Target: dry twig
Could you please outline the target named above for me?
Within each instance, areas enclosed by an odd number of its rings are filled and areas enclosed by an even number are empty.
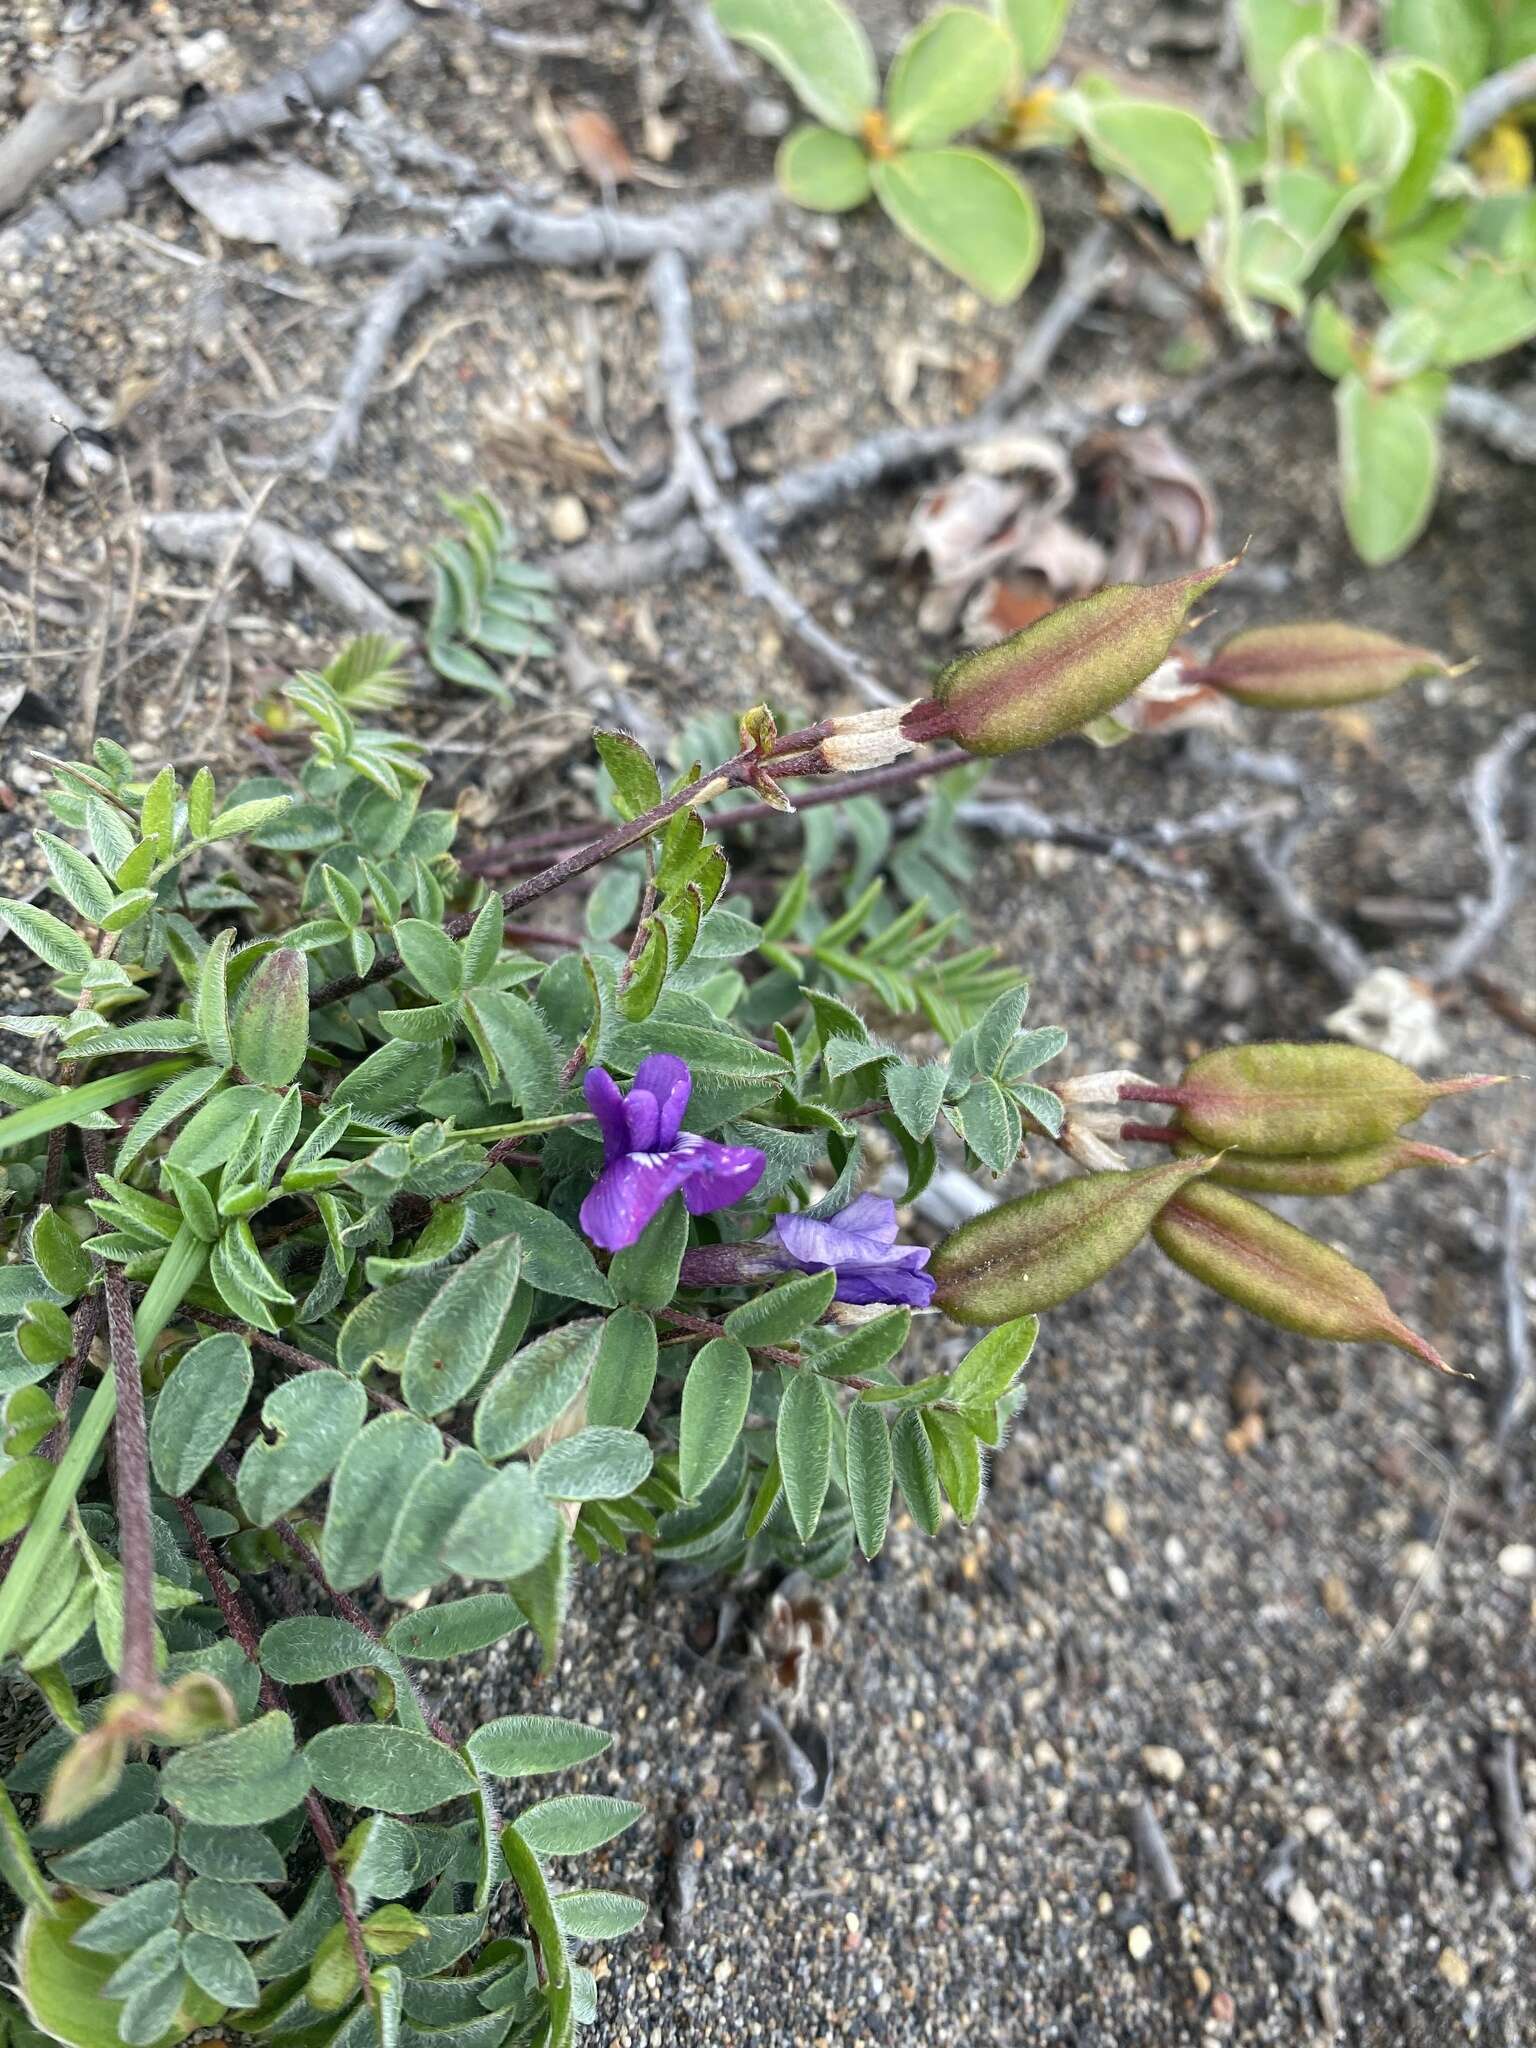
[[[647,271],[647,286],[657,316],[659,367],[665,411],[673,439],[675,471],[685,482],[704,532],[734,573],[744,593],[766,605],[787,631],[826,668],[874,705],[890,705],[899,702],[858,655],[831,636],[774,573],[744,532],[706,457],[699,436],[699,409],[690,289],[684,260],[671,248],[654,257]]]
[[[111,454],[94,439],[87,411],[60,388],[32,356],[0,345],[0,426],[30,459],[57,463],[70,482],[84,488],[93,475],[105,475],[112,467]]]
[[[143,520],[144,534],[155,546],[174,558],[218,565],[232,537],[248,526],[243,545],[265,588],[281,595],[291,590],[295,573],[361,631],[383,632],[411,643],[417,638],[413,624],[397,612],[325,545],[304,534],[259,518],[249,525],[247,511],[225,512],[176,512],[150,515]]]
[[[1531,856],[1505,838],[1503,815],[1511,772],[1517,759],[1536,735],[1536,714],[1533,710],[1512,721],[1496,743],[1476,759],[1464,789],[1466,805],[1488,875],[1487,893],[1472,911],[1459,933],[1445,946],[1427,978],[1433,987],[1460,979],[1489,950],[1529,885],[1534,864]]]
[[[1536,411],[1501,393],[1455,382],[1447,390],[1444,416],[1448,424],[1467,432],[1512,461],[1536,465]]]
[[[1503,1446],[1524,1403],[1533,1372],[1530,1318],[1525,1289],[1525,1242],[1530,1221],[1533,1188],[1536,1184],[1536,1148],[1525,1163],[1511,1161],[1506,1167],[1501,1274],[1507,1371],[1494,1404],[1494,1442]]]
[[[159,88],[169,70],[165,51],[157,46],[146,47],[89,83],[83,79],[77,54],[67,45],[24,115],[0,141],[0,215],[18,207],[34,185],[61,157],[110,128],[120,107]]]
[[[1490,1813],[1511,1887],[1521,1896],[1529,1892],[1536,1877],[1536,1868],[1520,1786],[1517,1747],[1514,1736],[1506,1731],[1491,1736],[1482,1761],[1489,1794]]]

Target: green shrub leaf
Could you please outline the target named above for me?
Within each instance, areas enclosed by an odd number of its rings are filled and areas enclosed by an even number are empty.
[[[920,248],[994,304],[1006,304],[1018,297],[1038,266],[1043,241],[1038,209],[1028,189],[1007,170],[980,152],[950,148],[907,152],[871,165],[875,195],[896,225]]]
[[[878,102],[878,82],[874,58],[867,37],[855,16],[837,0],[715,0],[715,12],[725,32],[760,54],[780,72],[810,113],[829,128],[856,135],[865,116]]]
[[[902,149],[936,148],[982,120],[996,105],[1008,83],[1014,55],[1007,32],[999,23],[973,8],[941,7],[907,36],[896,53],[886,81],[886,116],[892,141]]]
[[[794,203],[813,211],[835,213],[853,210],[869,199],[873,190],[866,151],[852,138],[820,125],[804,125],[790,132],[780,147],[776,161],[776,175],[781,188]]]

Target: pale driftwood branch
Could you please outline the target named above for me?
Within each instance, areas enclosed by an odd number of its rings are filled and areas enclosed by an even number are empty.
[[[1511,723],[1496,743],[1477,758],[1465,785],[1465,800],[1488,877],[1487,892],[1454,938],[1445,946],[1427,977],[1432,987],[1458,980],[1490,949],[1529,885],[1536,859],[1505,837],[1503,813],[1511,771],[1522,752],[1536,736],[1536,712],[1528,712]]]
[[[1024,798],[965,798],[954,806],[954,822],[971,829],[1034,843],[1054,844],[1094,853],[1146,879],[1198,895],[1205,894],[1210,882],[1202,870],[1177,868],[1147,852],[1137,833],[1119,833],[1083,820],[1057,817],[1042,811]],[[925,800],[903,808],[898,822],[909,827],[920,823],[927,804]],[[1163,845],[1176,845],[1185,837],[1213,836],[1195,830],[1183,834],[1168,820]]]
[[[291,591],[295,574],[360,630],[386,633],[410,643],[417,638],[415,628],[323,544],[306,535],[259,518],[250,523],[245,511],[181,512],[151,515],[143,521],[146,538],[171,557],[220,566],[232,541],[246,528],[243,548],[266,589],[279,594]]]
[[[307,112],[322,111],[347,97],[423,18],[408,0],[374,0],[338,34],[304,61],[243,92],[207,100],[158,133],[120,147],[97,175],[62,187],[51,199],[35,204],[0,235],[0,265],[15,265],[51,238],[123,217],[137,194],[161,180],[171,168],[201,161],[286,126]]]
[[[1463,100],[1453,147],[1456,152],[1461,152],[1523,104],[1536,99],[1536,56],[1528,56],[1504,70],[1487,78],[1467,92]]]
[[[1491,1818],[1512,1890],[1524,1896],[1536,1880],[1536,1866],[1520,1785],[1519,1762],[1516,1740],[1512,1733],[1501,1732],[1491,1736],[1483,1756],[1484,1777],[1488,1788]]]
[[[1251,869],[1270,897],[1292,941],[1313,955],[1348,997],[1371,972],[1371,961],[1350,934],[1328,917],[1308,897],[1291,873],[1291,861],[1310,820],[1304,815],[1276,837],[1263,828],[1245,834],[1239,842]]]
[[[1536,465],[1536,408],[1521,404],[1500,393],[1454,382],[1447,391],[1444,415],[1447,423],[1469,434],[1514,462]]]
[[[736,502],[737,521],[746,539],[764,555],[775,551],[788,528],[833,510],[881,484],[912,474],[997,430],[1043,377],[1061,342],[1116,276],[1107,233],[1094,229],[1066,264],[1055,295],[1026,337],[991,401],[973,416],[934,428],[893,428],[860,441],[842,453],[747,489]],[[714,548],[697,517],[683,518],[665,535],[649,531],[636,539],[616,543],[597,541],[572,549],[548,564],[567,588],[585,595],[641,588],[696,571],[710,560]],[[660,510],[682,505],[681,494],[669,494]],[[642,515],[647,529],[654,523],[650,514]]]
[[[42,81],[36,98],[17,124],[0,141],[0,216],[14,210],[57,161],[110,126],[119,107],[158,89],[170,72],[167,54],[157,46],[143,49],[91,82],[84,81],[75,52],[67,48],[50,74]]]
[[[1533,1187],[1536,1183],[1536,1149],[1525,1163],[1510,1162],[1506,1170],[1501,1273],[1507,1370],[1494,1405],[1494,1437],[1499,1446],[1505,1443],[1525,1401],[1533,1371],[1530,1317],[1525,1290],[1525,1241],[1530,1220]]]
[[[620,215],[598,208],[568,217],[542,212],[503,195],[476,199],[459,210],[457,231],[446,237],[347,236],[317,248],[312,259],[320,269],[340,269],[367,264],[394,266],[394,273],[376,293],[360,323],[335,416],[299,461],[314,476],[329,476],[340,456],[355,446],[368,400],[397,334],[414,308],[456,275],[523,262],[546,267],[594,267],[608,261],[627,263],[645,261],[662,249],[674,249],[697,258],[728,253],[769,216],[773,195],[764,191],[739,191],[654,216]]]
[[[72,440],[59,459],[66,475],[76,484],[85,485],[92,475],[106,475],[113,466],[107,450],[86,439],[72,438],[91,425],[87,411],[58,386],[33,357],[0,345],[0,428],[31,460],[52,461],[62,442]]]
[[[880,681],[865,661],[830,635],[777,576],[746,536],[707,459],[699,435],[699,410],[691,296],[685,263],[674,248],[654,256],[647,271],[647,286],[658,321],[658,362],[664,409],[673,440],[675,473],[685,482],[705,535],[732,570],[744,593],[765,605],[792,636],[834,675],[847,682],[869,703],[888,706],[899,701]]]

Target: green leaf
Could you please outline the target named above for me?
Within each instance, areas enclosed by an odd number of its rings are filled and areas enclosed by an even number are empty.
[[[131,1096],[144,1093],[183,1072],[188,1063],[182,1059],[167,1059],[127,1071],[105,1074],[75,1088],[63,1089],[0,1119],[0,1153],[16,1150],[64,1124],[79,1124],[88,1129],[95,1113]]]
[[[286,1814],[302,1800],[312,1781],[304,1759],[294,1753],[292,1724],[286,1712],[270,1711],[243,1728],[173,1753],[161,1771],[161,1792],[187,1819],[221,1827],[257,1826]]]
[[[262,1421],[276,1435],[276,1442],[253,1441],[241,1461],[236,1488],[243,1512],[257,1525],[269,1524],[296,1506],[335,1469],[348,1446],[363,1428],[368,1404],[362,1387],[337,1371],[311,1373],[275,1388],[263,1404]]]
[[[535,1853],[513,1824],[502,1830],[501,1848],[512,1881],[522,1901],[531,1932],[537,1943],[543,1975],[551,1991],[568,1984],[569,1963],[552,1896]],[[563,2044],[550,2040],[547,2048],[563,2048]]]
[[[699,1350],[689,1368],[682,1399],[680,1423],[680,1482],[685,1499],[695,1502],[728,1459],[744,1425],[751,1397],[752,1367],[746,1347],[732,1337],[712,1339]]]
[[[874,1558],[884,1546],[893,1487],[893,1463],[889,1429],[879,1408],[856,1402],[847,1418],[847,1490],[857,1540],[865,1558]]]
[[[1238,17],[1246,67],[1251,80],[1260,93],[1268,95],[1278,83],[1287,57],[1300,42],[1331,31],[1336,21],[1336,0],[1238,0]],[[1030,0],[1012,0],[1020,9],[1030,5]]]
[[[977,1438],[961,1417],[945,1411],[926,1409],[921,1412],[922,1425],[932,1447],[937,1475],[944,1490],[962,1523],[970,1524],[980,1504],[983,1482]]]
[[[507,1587],[539,1639],[543,1653],[541,1673],[546,1675],[553,1670],[557,1659],[569,1592],[569,1546],[563,1522],[558,1522],[555,1543],[537,1565],[513,1578]]]
[[[917,1524],[929,1535],[936,1534],[942,1514],[942,1501],[932,1445],[922,1426],[921,1412],[914,1408],[906,1408],[900,1413],[891,1434],[894,1476]]]
[[[999,10],[1016,46],[1020,66],[1027,79],[1043,71],[1059,47],[1073,0],[999,0]]]
[[[589,1427],[550,1446],[539,1459],[534,1469],[535,1484],[549,1499],[560,1501],[621,1500],[643,1483],[652,1469],[652,1450],[645,1438],[626,1428]]]
[[[447,1412],[471,1393],[491,1366],[499,1338],[512,1308],[521,1265],[521,1244],[516,1237],[503,1237],[451,1272],[411,1332],[401,1376],[401,1395],[416,1414],[430,1417]]]
[[[551,1113],[561,1095],[559,1051],[539,1011],[525,998],[506,991],[478,990],[464,998],[461,1009],[483,1058],[488,1051],[498,1071],[490,1077],[494,1086],[499,1078],[502,1095],[518,1105],[528,1117]]]
[[[995,1174],[1004,1173],[1017,1157],[1022,1138],[1022,1131],[1018,1113],[1000,1084],[989,1075],[973,1085],[949,1110],[949,1115],[978,1159]]]
[[[1013,57],[1009,35],[1001,25],[970,7],[942,7],[908,35],[898,49],[886,80],[885,111],[892,141],[901,149],[936,148],[984,119],[1008,86]]]
[[[644,1921],[647,1911],[646,1901],[628,1895],[599,1890],[563,1892],[555,1897],[554,1906],[562,1931],[568,1940],[589,1941],[611,1941],[630,1933]]]
[[[320,1549],[326,1576],[334,1586],[350,1591],[379,1573],[395,1522],[396,1513],[419,1475],[441,1457],[441,1439],[436,1429],[412,1416],[391,1413],[375,1418],[350,1441],[332,1478]]]
[[[1406,161],[1413,141],[1406,109],[1358,45],[1338,39],[1321,39],[1298,47],[1286,65],[1282,92],[1271,105],[1271,119],[1294,125],[1314,166],[1323,169],[1340,186],[1357,190],[1396,180]]]
[[[183,1907],[188,1924],[201,1933],[242,1941],[271,1939],[284,1931],[289,1923],[278,1905],[253,1883],[231,1881],[199,1875],[190,1882],[184,1896]]]
[[[360,1724],[331,1726],[312,1738],[303,1753],[316,1791],[345,1805],[401,1815],[415,1815],[475,1791],[475,1778],[458,1753],[425,1734],[389,1726]]]
[[[1432,373],[1388,389],[1374,390],[1354,372],[1336,386],[1335,403],[1338,423],[1341,494],[1349,536],[1362,559],[1374,567],[1398,557],[1416,540],[1428,519],[1437,489],[1440,453],[1437,423],[1445,381]]]
[[[56,1210],[50,1206],[39,1209],[32,1226],[29,1243],[31,1256],[46,1283],[63,1299],[72,1300],[88,1287],[93,1275],[93,1268],[75,1233],[59,1216]]]
[[[441,1552],[445,1568],[468,1578],[513,1579],[536,1568],[554,1546],[559,1528],[557,1512],[524,1463],[517,1462],[499,1470],[450,1528]]]
[[[234,1057],[230,1030],[227,985],[228,962],[237,934],[232,926],[219,932],[205,953],[197,986],[195,1006],[195,1022],[210,1059],[220,1068],[229,1067]]]
[[[639,1310],[624,1307],[605,1320],[589,1384],[586,1408],[587,1421],[593,1426],[630,1430],[637,1427],[645,1413],[656,1378],[658,1343],[654,1321]]]
[[[545,1332],[501,1368],[477,1404],[473,1434],[477,1449],[491,1461],[507,1458],[550,1427],[571,1403],[585,1383],[595,1361],[603,1325],[599,1319],[584,1319]]]
[[[568,1770],[601,1755],[611,1746],[611,1736],[604,1731],[579,1722],[538,1715],[514,1715],[482,1724],[470,1737],[465,1747],[478,1770],[498,1778],[519,1778]]]
[[[400,1602],[432,1588],[448,1574],[442,1551],[448,1536],[495,1476],[491,1467],[471,1450],[455,1450],[445,1463],[427,1465],[416,1477],[401,1503],[380,1567],[380,1582],[387,1598]]]
[[[141,1814],[109,1830],[86,1845],[51,1859],[52,1874],[63,1883],[101,1888],[132,1884],[159,1874],[174,1853],[175,1837],[171,1823],[161,1814]]]
[[[292,806],[294,799],[289,794],[251,800],[232,807],[213,818],[206,834],[208,841],[215,842],[251,833],[269,824]]]
[[[852,210],[867,201],[873,189],[866,153],[856,140],[823,126],[804,125],[792,131],[781,145],[776,158],[776,176],[781,189],[792,202],[813,211],[834,213]]]
[[[615,1839],[639,1819],[644,1809],[632,1802],[597,1794],[575,1794],[546,1801],[525,1810],[510,1824],[523,1843],[538,1857],[585,1855]]]
[[[394,937],[405,966],[426,994],[437,1002],[451,1002],[462,986],[462,957],[456,944],[441,927],[421,919],[410,918],[399,921],[394,928]]]
[[[103,1908],[74,1935],[74,1945],[93,1954],[123,1955],[174,1924],[181,1902],[181,1888],[174,1879],[160,1879],[141,1885]]]
[[[948,1069],[944,1064],[933,1063],[918,1066],[890,1065],[885,1072],[885,1086],[893,1111],[903,1126],[914,1139],[921,1141],[931,1134],[941,1106],[948,1077]]]
[[[151,1460],[156,1481],[164,1493],[175,1496],[188,1493],[229,1439],[250,1392],[253,1374],[249,1351],[243,1339],[224,1332],[202,1340],[186,1353],[169,1376],[155,1403],[149,1435]]]
[[[80,935],[57,918],[33,905],[0,900],[0,920],[26,946],[49,966],[61,974],[82,975],[90,969],[93,957],[90,948]]]
[[[979,152],[950,148],[909,152],[871,164],[871,175],[877,199],[896,225],[924,251],[994,304],[1005,305],[1018,297],[1038,266],[1043,239],[1037,206],[1030,192],[1008,170]]]
[[[75,911],[89,922],[99,926],[110,908],[116,892],[93,862],[53,834],[39,830],[34,835],[46,858],[57,889]]]
[[[729,1311],[723,1320],[727,1334],[746,1345],[775,1346],[786,1344],[820,1319],[832,1302],[838,1278],[833,1270],[806,1275],[797,1275]]]
[[[1453,148],[1462,99],[1453,81],[1432,64],[1407,58],[1392,60],[1385,68],[1386,79],[1405,109],[1412,129],[1412,146],[1397,181],[1376,204],[1378,230],[1389,237],[1412,222],[1431,196],[1434,180]]]
[[[1031,1315],[998,1325],[972,1347],[950,1379],[950,1396],[959,1406],[990,1406],[1008,1392],[1030,1358],[1038,1333],[1038,1318]]]
[[[670,1304],[677,1290],[679,1269],[688,1240],[689,1218],[681,1196],[676,1194],[665,1203],[634,1245],[618,1252],[609,1265],[608,1280],[620,1302],[636,1308],[661,1308]]]
[[[89,1925],[98,1908],[79,1898],[64,1898],[49,1915],[34,1907],[23,1919],[16,1947],[15,1974],[24,1990],[28,2017],[47,2038],[68,2044],[68,2048],[124,2048],[118,2025],[119,2007],[105,1997],[103,1988],[117,1966],[110,1955],[86,1953],[71,1938]],[[10,2030],[12,2039],[22,2038],[14,2024]]]
[[[803,1369],[792,1374],[781,1401],[777,1425],[776,1447],[785,1495],[796,1531],[803,1542],[810,1542],[819,1522],[831,1474],[832,1408],[826,1388],[815,1374]]]
[[[253,2007],[260,2001],[260,1987],[248,1961],[232,1940],[202,1932],[189,1934],[181,1946],[181,1962],[189,1977],[209,1996],[224,2005],[237,2009]]]
[[[1024,984],[1005,991],[990,1005],[970,1034],[971,1058],[963,1063],[965,1072],[983,1076],[999,1072],[1020,1028],[1029,1000],[1029,985]],[[964,1078],[958,1045],[952,1058],[957,1074]]]
[[[830,128],[856,135],[865,115],[878,104],[878,82],[874,58],[867,37],[854,15],[837,0],[715,0],[715,14],[725,32],[754,50],[778,70],[811,114]]]
[[[1388,48],[1407,53],[1437,67],[1464,92],[1479,83],[1492,67],[1494,10],[1485,0],[1388,0],[1383,21]]]
[[[1102,98],[1084,95],[1082,126],[1092,154],[1101,169],[1125,176],[1155,198],[1175,239],[1192,240],[1216,211],[1219,196],[1215,166],[1216,142],[1202,120],[1182,108],[1129,98]]]
[[[631,821],[659,805],[662,800],[661,784],[655,764],[644,747],[630,734],[598,728],[593,734],[593,741],[613,784],[615,807],[621,820]]]
[[[188,1822],[182,1829],[179,1841],[179,1854],[192,1870],[211,1879],[252,1884],[280,1883],[286,1874],[283,1858],[268,1836],[255,1827],[220,1827]]]
[[[622,989],[619,1000],[620,1013],[629,1021],[639,1021],[651,1016],[661,995],[668,974],[670,948],[667,927],[661,917],[647,919],[647,934],[627,985]]]
[[[522,1278],[552,1296],[611,1307],[615,1297],[609,1281],[598,1268],[588,1245],[570,1226],[545,1208],[504,1190],[489,1189],[470,1197],[474,1235],[485,1246],[512,1235],[522,1246]]]
[[[493,1646],[524,1624],[524,1617],[514,1600],[502,1593],[483,1593],[398,1616],[387,1632],[385,1642],[402,1657],[423,1661],[448,1661]]]

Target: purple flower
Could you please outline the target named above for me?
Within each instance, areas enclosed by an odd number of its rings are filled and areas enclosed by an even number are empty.
[[[832,1269],[837,1279],[834,1299],[853,1304],[891,1303],[927,1308],[936,1283],[923,1270],[931,1256],[927,1247],[896,1245],[897,1225],[894,1203],[886,1197],[865,1193],[829,1219],[819,1220],[801,1212],[775,1216],[772,1227],[779,1244],[778,1265],[810,1274]]]
[[[690,1071],[682,1058],[662,1052],[643,1060],[626,1097],[601,1066],[588,1070],[583,1091],[602,1131],[605,1164],[580,1209],[581,1225],[592,1242],[614,1252],[634,1244],[669,1197],[681,1188],[688,1211],[697,1216],[729,1206],[749,1194],[764,1173],[765,1155],[754,1147],[721,1145],[679,1128],[693,1087]]]

